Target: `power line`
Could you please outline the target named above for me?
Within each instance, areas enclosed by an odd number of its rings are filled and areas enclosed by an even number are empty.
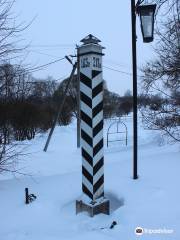
[[[116,69],[106,66],[103,66],[104,68],[117,72],[131,76],[132,76],[132,73],[127,72]]]
[[[106,62],[108,63],[106,64],[114,65],[119,67],[128,68],[128,69],[132,67],[131,66],[124,62],[125,63],[121,62],[117,62],[111,59],[107,58],[103,61]]]
[[[74,44],[42,44],[38,45],[32,45],[28,46],[31,48],[32,47],[37,48],[35,47],[41,48],[45,48],[43,47],[48,48],[57,48],[58,47],[59,48],[64,47],[62,48],[67,47],[68,48],[69,47],[73,47],[76,45]]]
[[[66,75],[64,76],[63,76],[57,79],[52,79],[57,82],[61,80],[65,80],[68,76]]]
[[[107,59],[103,61],[107,62],[107,64],[109,64],[117,66],[122,68],[126,68],[131,69],[132,67],[132,66],[124,62],[125,63],[121,62],[117,62],[111,59],[109,59],[105,58]],[[140,69],[140,67],[138,66],[139,71]]]
[[[115,69],[111,67],[105,66],[103,64],[103,67],[112,71],[118,72],[122,74],[129,75],[127,76],[132,76],[132,73],[123,71],[116,69]],[[140,76],[139,76],[137,77],[142,77]]]
[[[58,56],[53,55],[42,52],[41,52],[34,50],[30,50],[30,52],[34,52],[39,54],[51,57],[54,57],[58,58]]]
[[[33,83],[31,84],[35,83],[34,84],[41,82],[47,83],[45,82],[47,82],[47,78],[41,78],[43,79],[39,78],[34,78],[36,77],[33,78],[34,80],[26,82],[27,83]],[[60,82],[58,81],[63,80],[67,78],[67,75],[65,75],[60,77],[56,79],[55,80],[52,76],[52,81],[56,82]]]
[[[42,70],[42,68],[44,68],[55,63],[62,61],[62,60],[66,58],[65,57],[58,59],[47,63],[30,69],[23,69],[23,70],[21,69],[17,71],[16,72],[16,73],[10,75],[13,75],[14,77],[18,76],[17,77],[29,74],[37,71]]]
[[[49,62],[45,64],[38,66],[34,68],[28,69],[28,71],[34,72],[34,69],[36,71],[37,70],[41,70],[43,68],[58,62],[66,58],[64,57],[59,59],[58,59],[51,62]]]

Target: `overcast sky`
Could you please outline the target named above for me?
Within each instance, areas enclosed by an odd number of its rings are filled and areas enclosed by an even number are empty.
[[[80,40],[90,33],[96,36],[102,41],[102,45],[106,48],[104,51],[105,55],[103,59],[104,66],[119,70],[128,73],[132,73],[131,46],[131,11],[130,0],[113,0],[109,1],[103,0],[93,0],[89,1],[79,0],[74,1],[70,0],[16,0],[14,8],[14,12],[19,15],[17,20],[29,22],[36,16],[30,27],[22,33],[22,38],[25,39],[23,44],[30,43],[29,52],[24,62],[36,66],[48,63],[69,54],[75,54],[75,45],[79,44]],[[132,90],[132,76],[109,70],[104,68],[103,76],[107,83],[109,89],[122,95],[128,89]],[[57,79],[70,75],[71,65],[65,60],[52,65],[42,71],[35,72],[33,76],[45,78],[49,75]],[[143,44],[141,34],[139,20],[137,22],[137,30],[138,40],[137,44],[138,62],[138,66],[144,64],[146,60],[152,58],[152,44]]]

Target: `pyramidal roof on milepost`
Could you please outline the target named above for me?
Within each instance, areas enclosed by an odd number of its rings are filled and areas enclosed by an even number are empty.
[[[81,42],[85,44],[89,44],[92,43],[97,44],[102,41],[100,40],[96,37],[91,34],[90,34],[84,38],[79,42]]]

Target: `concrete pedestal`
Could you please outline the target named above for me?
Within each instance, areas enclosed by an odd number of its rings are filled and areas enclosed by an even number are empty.
[[[94,217],[92,216],[102,213],[108,215],[110,214],[110,203],[108,199],[104,198],[104,199],[98,202],[96,202],[86,203],[81,200],[76,200],[76,214],[80,213],[81,212],[85,211],[89,213],[90,217]]]

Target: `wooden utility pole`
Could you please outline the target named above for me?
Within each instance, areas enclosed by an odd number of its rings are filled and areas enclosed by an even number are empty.
[[[65,89],[64,96],[61,103],[60,103],[57,114],[54,121],[51,129],[49,133],[48,138],[45,145],[44,150],[46,152],[50,141],[56,125],[60,115],[61,115],[62,111],[66,98],[70,83],[72,80],[74,76],[75,71],[77,67],[77,61],[73,66],[73,68],[70,76]]]

